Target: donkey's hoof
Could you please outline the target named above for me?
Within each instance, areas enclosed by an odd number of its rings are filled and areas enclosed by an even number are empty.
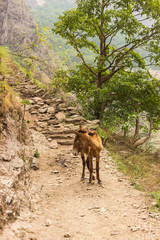
[[[100,180],[98,180],[98,184],[101,185],[102,185],[102,181]]]
[[[90,186],[95,184],[92,182],[88,182],[89,187]]]
[[[84,177],[81,177],[81,181],[84,181]]]

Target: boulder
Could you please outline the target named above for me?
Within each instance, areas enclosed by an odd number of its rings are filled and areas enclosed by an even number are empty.
[[[38,170],[39,168],[39,160],[36,158],[32,158],[31,163],[31,168],[34,170]]]
[[[47,108],[45,107],[46,108],[41,108],[39,109],[39,113],[46,113],[47,112]]]
[[[37,122],[37,125],[42,128],[46,128],[48,125],[48,123],[46,122]]]
[[[12,160],[11,164],[13,165],[13,169],[18,170],[18,169],[22,169],[24,165],[24,162],[21,158],[17,157],[16,157]]]
[[[48,107],[48,113],[51,114],[55,113],[55,108],[53,107]]]
[[[63,112],[59,112],[54,116],[58,119],[56,120],[60,120],[63,121],[65,118],[65,114]]]
[[[50,148],[53,149],[57,149],[58,148],[58,144],[56,140],[54,140],[50,142]]]
[[[12,157],[13,156],[8,153],[6,152],[2,154],[1,157],[2,160],[7,162],[11,161]]]

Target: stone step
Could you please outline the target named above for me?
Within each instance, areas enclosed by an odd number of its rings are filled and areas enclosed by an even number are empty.
[[[60,121],[56,119],[52,119],[47,121],[49,125],[55,125],[53,126],[57,125],[56,126],[60,123]]]
[[[73,139],[74,136],[72,135],[66,135],[56,134],[58,135],[54,134],[43,134],[46,135],[47,138],[50,138],[58,141],[60,139]]]
[[[39,131],[47,137],[45,138],[52,140],[56,140],[58,144],[65,145],[72,145],[75,134],[74,136],[73,130],[78,130],[80,124],[85,124],[86,128],[96,129],[97,125],[97,121],[88,121],[83,117],[78,114],[75,107],[68,106],[68,104],[64,100],[55,97],[55,95],[48,91],[40,88],[28,79],[24,77],[23,81],[13,83],[12,78],[11,81],[12,83],[19,92],[21,97],[30,100],[31,104],[26,106],[27,111],[31,114],[34,120],[34,124],[31,125],[30,128],[34,128],[35,130]]]
[[[76,111],[68,111],[67,109],[67,118],[69,116],[70,117],[71,116],[72,117],[78,114],[77,113]]]
[[[48,123],[46,122],[39,122],[35,124],[37,125],[36,126],[43,128],[47,128],[48,127]]]
[[[61,145],[73,145],[74,140],[57,140],[57,143]]]
[[[41,94],[45,92],[45,90],[44,89],[40,89],[38,88],[35,92],[35,94]]]
[[[38,115],[38,114],[37,110],[34,110],[30,111],[31,116],[32,115],[34,114]]]
[[[65,118],[67,119],[65,121],[69,123],[72,122],[76,122],[85,121],[87,120],[83,117],[79,115],[75,115],[69,118]]]
[[[73,120],[68,120],[68,118],[65,122],[69,124],[79,125],[83,125],[86,121],[86,120],[81,119],[83,120],[77,120],[79,119],[75,120],[77,119]]]

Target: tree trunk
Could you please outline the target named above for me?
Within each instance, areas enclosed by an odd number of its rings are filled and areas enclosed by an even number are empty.
[[[139,132],[139,126],[140,128],[139,123],[139,116],[137,116],[136,121],[136,126],[135,131],[132,142],[133,144],[138,140]]]
[[[127,134],[127,130],[125,128],[124,133],[124,139],[126,139]]]
[[[137,147],[143,144],[148,140],[149,140],[149,139],[151,136],[153,123],[151,118],[150,120],[150,126],[149,131],[147,136],[137,140],[134,144],[135,147]]]
[[[100,88],[102,85],[102,71],[103,61],[104,61],[103,59],[106,55],[106,38],[104,34],[104,10],[105,2],[106,1],[102,0],[101,16],[100,34],[100,56],[98,66],[98,71],[97,84],[97,88]]]
[[[97,82],[97,86],[95,87],[100,88],[101,88],[102,82],[101,84],[102,80],[101,82],[102,78],[101,73],[100,71],[98,74]]]

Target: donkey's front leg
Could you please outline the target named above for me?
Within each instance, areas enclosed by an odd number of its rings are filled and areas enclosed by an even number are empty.
[[[84,180],[85,172],[85,168],[86,162],[85,161],[85,157],[83,153],[81,153],[82,163],[83,168],[82,172],[82,176],[81,179]]]
[[[90,171],[89,183],[91,183],[93,179],[93,155],[91,152],[88,157],[89,165],[89,173]]]
[[[100,160],[100,156],[99,153],[96,157],[96,177],[98,181],[99,184],[101,184],[101,182],[99,174],[99,164]]]

